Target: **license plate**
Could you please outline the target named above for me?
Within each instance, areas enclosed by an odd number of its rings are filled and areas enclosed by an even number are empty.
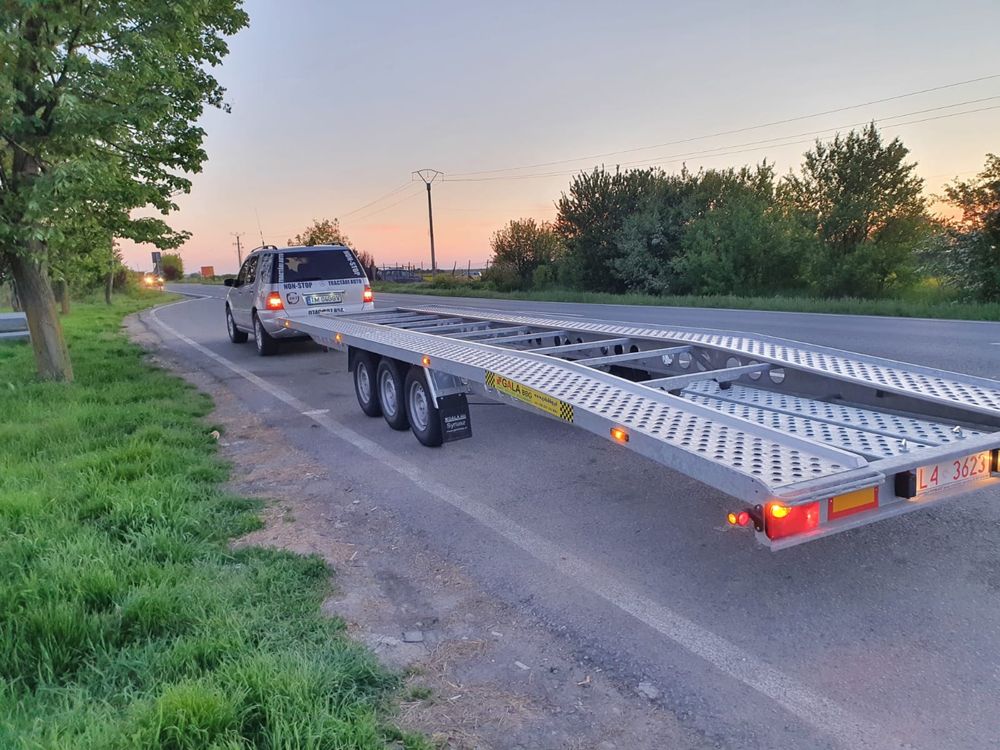
[[[983,480],[989,477],[991,472],[991,455],[989,451],[984,451],[949,461],[945,461],[937,464],[920,467],[916,469],[916,490],[918,495],[927,492],[946,486],[967,482]]]
[[[338,293],[326,292],[327,293],[308,294],[304,296],[307,305],[326,304],[338,304],[342,302],[342,295]]]

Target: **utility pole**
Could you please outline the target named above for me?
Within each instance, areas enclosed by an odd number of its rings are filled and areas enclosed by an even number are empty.
[[[429,169],[423,169],[411,173],[417,176],[425,183],[427,191],[429,223],[432,273],[432,277],[436,276],[436,272],[437,268],[436,263],[434,241],[431,190],[432,183],[439,177],[443,178],[445,174],[437,170]]]
[[[244,233],[231,233],[236,239],[235,245],[237,250],[238,260],[238,270],[242,265],[242,257],[241,238]]]

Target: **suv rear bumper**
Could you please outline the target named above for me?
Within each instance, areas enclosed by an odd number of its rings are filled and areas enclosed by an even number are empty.
[[[343,315],[374,311],[374,303],[361,303],[363,304],[344,305],[342,311],[321,313],[308,310],[285,309],[276,311],[258,311],[258,316],[267,333],[274,338],[288,338],[303,337],[301,333],[292,328],[288,328],[279,321],[290,320],[294,321],[296,318],[311,319],[321,314],[326,315]]]

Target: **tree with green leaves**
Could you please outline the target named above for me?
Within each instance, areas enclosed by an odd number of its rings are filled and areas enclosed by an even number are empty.
[[[923,182],[915,173],[916,163],[906,163],[908,151],[898,138],[885,144],[873,122],[861,131],[837,136],[827,144],[817,140],[814,149],[806,153],[800,175],[789,175],[781,185],[780,196],[817,241],[808,263],[810,280],[816,291],[827,296],[880,297],[905,285],[913,275],[913,253],[929,230],[930,223],[925,199],[922,194]]]
[[[554,226],[566,246],[565,281],[570,285],[588,290],[618,292],[626,291],[627,285],[613,272],[615,260],[623,255],[617,237],[627,219],[639,209],[645,196],[653,189],[661,173],[652,169],[609,172],[602,167],[573,177],[568,193],[564,193],[557,203],[558,213]]]
[[[202,147],[204,132],[196,123],[206,105],[223,107],[223,89],[211,73],[228,52],[226,37],[239,31],[248,21],[240,0],[173,0],[167,4],[139,0],[4,0],[0,5],[0,267],[10,270],[29,323],[39,374],[46,379],[72,380],[72,370],[48,277],[51,248],[64,242],[82,212],[99,217],[101,224],[113,237],[124,237],[166,248],[178,246],[188,235],[174,231],[160,218],[131,218],[132,210],[151,206],[164,215],[175,209],[174,196],[191,189],[187,174],[199,171],[207,157]]]
[[[947,274],[952,284],[980,302],[1000,302],[1000,156],[988,153],[983,170],[973,179],[966,181],[956,180],[945,188],[945,200],[961,212],[960,216],[947,224]]]
[[[746,168],[708,173],[702,176],[702,188],[698,192],[705,198],[684,229],[681,244],[682,251],[671,262],[674,292],[706,295],[738,294],[743,295],[765,295],[801,288],[801,251],[809,242],[775,202],[775,178],[773,168],[764,162],[754,169]]]
[[[289,246],[311,246],[328,244],[337,245],[351,246],[348,237],[341,230],[338,218],[319,220],[314,219],[312,224],[294,237],[288,240]]]
[[[563,255],[563,248],[561,239],[548,222],[538,222],[532,218],[510,220],[507,225],[494,233],[490,241],[493,254],[491,263],[495,268],[508,269],[518,277],[521,288],[531,286],[536,269],[554,264]]]
[[[665,294],[677,291],[678,279],[672,266],[683,251],[683,239],[689,223],[702,213],[710,202],[715,199],[723,181],[716,172],[693,174],[684,166],[678,174],[667,174],[657,171],[651,175],[652,180],[639,202],[638,209],[624,220],[621,229],[613,236],[619,255],[610,262],[611,272],[627,291],[651,294]]]
[[[161,257],[161,261],[160,265],[163,277],[168,281],[175,281],[183,279],[184,273],[184,266],[182,257],[177,253],[164,253]]]

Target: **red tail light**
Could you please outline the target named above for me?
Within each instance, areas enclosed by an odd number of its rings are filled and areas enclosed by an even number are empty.
[[[370,286],[365,286],[363,294],[363,303],[370,303],[374,302],[374,294]]]
[[[266,305],[267,309],[272,310],[283,310],[283,304],[279,292],[272,292],[267,296]]]
[[[775,502],[766,504],[764,526],[767,536],[772,540],[807,532],[816,528],[819,524],[820,506],[818,502],[797,506],[788,506]]]
[[[745,511],[733,512],[727,513],[727,521],[730,525],[737,526],[746,526],[750,523],[751,519],[749,512],[744,510]]]

